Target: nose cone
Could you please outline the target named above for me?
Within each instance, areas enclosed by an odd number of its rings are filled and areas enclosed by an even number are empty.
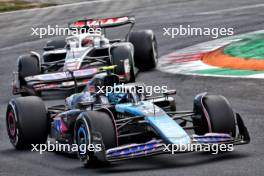
[[[162,115],[164,116],[154,117],[147,117],[145,118],[149,123],[158,133],[163,140],[168,143],[171,144],[186,145],[191,143],[191,140],[189,136],[181,126],[177,123],[170,117],[167,115]]]

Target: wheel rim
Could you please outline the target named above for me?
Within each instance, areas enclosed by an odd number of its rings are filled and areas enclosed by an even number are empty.
[[[10,111],[8,114],[7,125],[8,123],[8,131],[10,135],[13,139],[16,137],[16,123],[15,116],[13,111]]]
[[[89,141],[89,136],[88,132],[89,133],[85,127],[85,125],[83,124],[81,124],[78,129],[77,132],[77,144],[79,148],[79,155],[81,159],[85,159],[87,155],[86,152],[88,151],[84,152],[83,153],[83,148],[80,147],[84,147],[82,146],[86,145],[85,148],[88,145]]]
[[[86,144],[87,142],[87,138],[86,140],[87,136],[85,130],[85,129],[82,125],[78,130],[78,135],[77,135],[78,137],[77,142],[78,140],[78,144],[82,145],[80,144]]]

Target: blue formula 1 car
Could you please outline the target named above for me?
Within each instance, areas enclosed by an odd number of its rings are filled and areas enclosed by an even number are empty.
[[[46,143],[49,136],[49,141],[56,141],[57,144],[65,144],[81,146],[76,152],[80,159],[87,165],[97,162],[110,162],[152,155],[168,153],[173,145],[203,144],[201,145],[210,144],[244,144],[249,143],[250,137],[242,119],[238,113],[234,113],[230,106],[229,102],[222,96],[203,93],[195,96],[193,110],[189,111],[176,111],[175,99],[171,96],[177,92],[174,90],[165,91],[161,96],[152,97],[148,97],[144,91],[144,85],[139,83],[119,84],[118,75],[101,73],[96,75],[91,81],[84,92],[71,95],[66,100],[66,104],[47,108],[39,97],[32,96],[13,99],[8,104],[6,117],[8,134],[11,142],[16,149],[30,148],[32,144],[37,144]],[[103,92],[107,86],[122,86],[122,92]],[[82,147],[91,145],[100,146],[100,150],[94,151],[85,148],[84,152]]]

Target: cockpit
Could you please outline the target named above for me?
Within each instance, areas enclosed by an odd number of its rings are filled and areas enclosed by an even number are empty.
[[[75,48],[85,48],[92,47],[99,48],[109,44],[109,40],[108,39],[104,37],[105,36],[100,34],[94,33],[95,34],[89,33],[85,33],[81,34],[72,36],[66,38],[66,41],[70,49]]]
[[[102,73],[101,74],[97,74],[93,79],[91,79],[84,91],[80,93],[71,95],[71,96],[66,99],[66,104],[70,109],[79,108],[80,103],[81,104],[107,104],[112,105],[124,103],[130,103],[137,104],[141,101],[145,100],[146,96],[145,85],[143,84],[132,83],[126,84],[121,84],[118,76],[114,74]]]

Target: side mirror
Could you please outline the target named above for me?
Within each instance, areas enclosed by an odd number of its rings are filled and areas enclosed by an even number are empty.
[[[50,51],[55,49],[55,46],[46,46],[42,49],[44,49],[44,51]]]
[[[162,94],[166,96],[172,95],[175,95],[177,93],[176,90],[177,89],[173,89],[172,90],[168,90]]]

